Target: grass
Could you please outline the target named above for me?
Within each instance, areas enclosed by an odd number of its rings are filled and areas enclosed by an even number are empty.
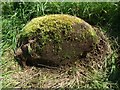
[[[111,44],[113,51],[113,53],[111,57],[107,58],[106,63],[106,72],[101,73],[101,74],[96,72],[97,73],[93,75],[92,78],[88,84],[82,85],[81,86],[81,87],[86,88],[90,87],[93,88],[117,88],[117,90],[120,86],[120,80],[118,75],[120,74],[120,67],[118,68],[116,64],[117,58],[119,53],[118,50],[120,47],[120,31],[119,33],[120,25],[120,19],[119,21],[120,13],[120,3],[108,3],[110,2],[104,3],[99,2],[93,3],[94,2],[87,3],[79,2],[81,3],[69,2],[22,2],[3,2],[1,3],[2,7],[2,14],[1,19],[2,17],[2,36],[1,46],[1,51],[2,57],[1,64],[2,62],[1,68],[3,72],[2,75],[3,78],[7,78],[4,80],[3,79],[3,84],[2,84],[4,88],[9,87],[15,87],[15,85],[19,84],[19,82],[13,81],[13,83],[11,85],[12,78],[9,77],[12,75],[12,74],[20,71],[20,68],[14,60],[14,59],[12,56],[14,54],[10,54],[11,56],[7,55],[6,51],[10,50],[11,53],[11,49],[13,50],[12,52],[16,49],[17,37],[17,36],[22,30],[22,29],[28,21],[29,22],[32,18],[36,17],[51,14],[68,14],[73,15],[79,17],[83,19],[92,25],[95,26],[101,27],[103,31],[107,34],[112,41]],[[74,84],[74,88],[78,87],[80,85]],[[116,42],[116,39],[112,40],[114,38],[118,38]],[[105,74],[105,76],[103,75],[102,74]]]

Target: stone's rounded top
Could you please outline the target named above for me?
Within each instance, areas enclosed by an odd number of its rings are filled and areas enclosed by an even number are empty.
[[[59,28],[59,29],[62,28],[68,28],[65,26],[71,26],[76,23],[81,23],[82,21],[82,20],[76,17],[68,15],[60,14],[56,14],[54,15],[48,15],[35,18],[30,21],[24,28],[24,33],[28,33],[27,34],[31,32],[35,32],[37,29],[46,30],[46,31],[51,30],[51,31],[56,30]]]
[[[63,14],[55,14],[53,15],[49,15],[38,17],[33,19],[28,23],[27,24],[23,29],[23,35],[31,36],[31,33],[36,32],[37,30],[37,32],[41,31],[45,32],[43,31],[50,31],[65,30],[70,31],[68,30],[73,31],[74,31],[74,25],[75,27],[77,26],[80,30],[80,28],[83,29],[87,29],[87,32],[94,36],[95,34],[95,33],[92,27],[90,26],[92,25],[90,25],[83,20],[77,17],[69,15]]]

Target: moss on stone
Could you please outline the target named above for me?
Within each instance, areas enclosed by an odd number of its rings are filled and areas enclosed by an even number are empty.
[[[61,14],[56,14],[54,15],[48,15],[40,17],[35,18],[33,19],[24,27],[22,35],[26,37],[33,37],[38,35],[41,34],[44,39],[50,38],[49,37],[49,35],[45,35],[45,33],[49,32],[53,32],[55,33],[55,37],[57,37],[53,39],[56,39],[61,37],[60,33],[63,31],[65,31],[65,35],[66,34],[69,32],[74,32],[74,28],[73,25],[77,24],[81,25],[79,24],[86,23],[84,24],[88,27],[90,28],[88,28],[83,32],[81,34],[81,40],[83,39],[87,39],[88,36],[90,38],[91,37],[96,40],[95,41],[96,43],[97,38],[96,34],[92,27],[81,19],[74,16],[67,15]]]
[[[57,14],[53,15],[48,15],[40,17],[35,18],[30,21],[23,29],[23,33],[22,31],[21,36],[19,39],[23,40],[23,42],[25,42],[23,38],[27,38],[27,40],[30,40],[36,37],[37,41],[30,45],[28,49],[30,49],[29,51],[33,53],[37,53],[37,55],[42,53],[43,58],[50,57],[46,59],[53,57],[53,60],[56,59],[58,60],[59,58],[66,57],[66,56],[63,56],[67,54],[67,57],[70,56],[70,57],[78,55],[78,54],[81,55],[81,53],[86,52],[88,52],[95,48],[93,46],[98,43],[98,38],[95,31],[94,30],[91,25],[90,25],[83,20],[74,16],[62,14]],[[21,46],[20,44],[19,46]],[[57,59],[56,57],[57,55]]]
[[[35,32],[39,29],[42,31],[55,31],[64,29],[69,30],[73,29],[72,28],[72,25],[75,23],[80,23],[84,20],[82,20],[76,17],[67,15],[61,15],[58,14],[54,15],[48,15],[40,17],[35,18],[30,21],[32,22],[30,22],[25,26],[24,31],[25,34],[29,34],[31,32]]]

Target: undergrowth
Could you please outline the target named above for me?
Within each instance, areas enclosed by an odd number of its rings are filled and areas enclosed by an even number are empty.
[[[117,67],[116,61],[117,63],[117,57],[119,56],[120,52],[118,52],[118,50],[120,47],[120,31],[119,33],[120,25],[120,19],[119,21],[120,13],[120,3],[113,3],[109,2],[105,3],[98,2],[94,3],[92,2],[88,3],[78,2],[80,3],[70,2],[24,2],[3,2],[1,3],[2,7],[2,16],[1,14],[2,22],[2,35],[0,35],[1,39],[2,37],[1,44],[1,54],[4,54],[6,50],[10,50],[11,49],[14,51],[16,48],[17,39],[17,35],[22,31],[22,29],[25,25],[28,22],[33,18],[35,17],[42,16],[50,14],[68,14],[73,15],[79,17],[83,19],[92,25],[101,27],[104,32],[111,38],[112,42],[111,44],[113,52],[112,51],[112,56],[106,59],[106,67],[105,72],[102,73],[106,75],[105,76],[103,79],[102,74],[100,74],[96,75],[91,81],[93,81],[90,83],[85,85],[85,87],[89,87],[96,88],[96,87],[101,88],[107,88],[116,89],[120,88],[120,79],[118,75],[120,74],[120,67]],[[9,76],[16,71],[13,70],[15,64],[13,61],[5,60],[8,58],[2,58],[1,63],[2,72],[2,77],[10,79]],[[12,86],[10,83],[11,80],[7,80],[10,82],[4,81],[3,82],[3,88],[9,87]],[[114,39],[113,41],[113,38],[117,38],[119,39]],[[78,86],[74,86],[75,88]]]

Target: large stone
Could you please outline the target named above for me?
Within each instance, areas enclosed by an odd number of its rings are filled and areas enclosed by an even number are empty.
[[[15,54],[17,58],[18,59],[23,62],[24,62],[26,66],[26,62],[37,65],[41,64],[48,65],[52,65],[50,66],[57,65],[55,66],[68,63],[70,61],[78,59],[82,57],[85,57],[87,54],[88,53],[95,48],[95,45],[99,42],[95,30],[92,28],[93,27],[83,20],[74,16],[61,14],[56,14],[54,15],[48,15],[40,17],[35,18],[30,21],[23,29],[23,30],[18,39],[18,46],[17,44],[18,49],[17,49]]]

